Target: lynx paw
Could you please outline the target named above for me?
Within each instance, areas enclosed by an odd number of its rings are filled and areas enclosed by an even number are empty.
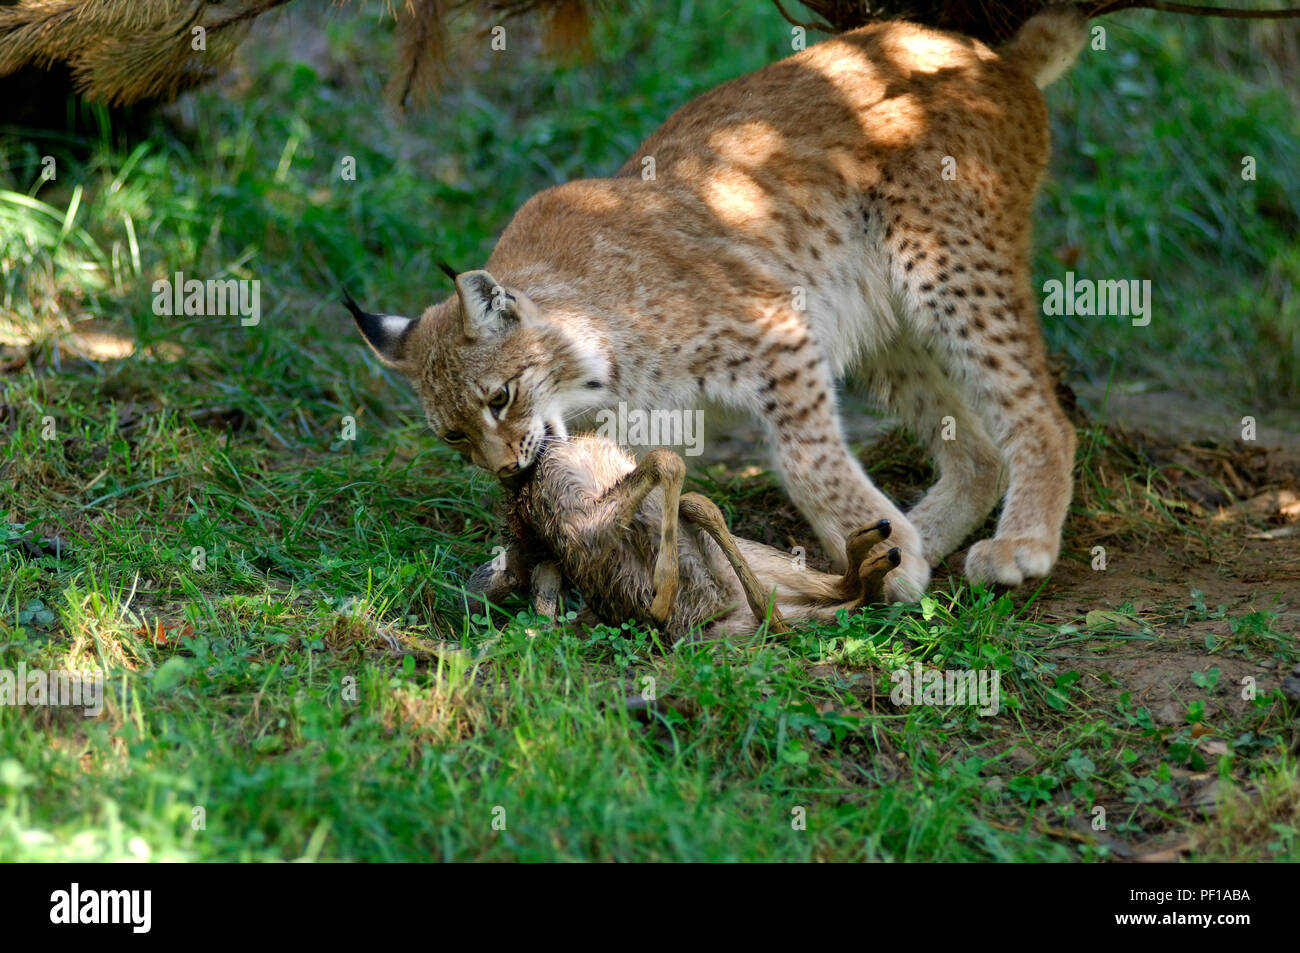
[[[911,550],[900,549],[902,555],[899,566],[888,574],[884,587],[884,601],[892,603],[919,601],[929,584],[931,573],[930,567],[919,547]]]
[[[928,587],[931,575],[931,568],[925,557],[921,539],[914,526],[904,518],[891,520],[891,531],[888,541],[872,552],[871,557],[876,558],[886,555],[889,549],[896,547],[901,555],[896,568],[889,572],[884,585],[884,602],[914,602],[920,599]]]
[[[971,582],[987,585],[1018,586],[1027,579],[1040,578],[1049,573],[1055,560],[1057,545],[1045,539],[1020,537],[1022,538],[997,538],[982,540],[971,547],[965,560],[965,574]]]

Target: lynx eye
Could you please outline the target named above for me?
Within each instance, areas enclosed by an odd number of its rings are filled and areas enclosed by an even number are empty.
[[[510,395],[509,388],[503,386],[488,402],[488,407],[495,411],[499,411],[505,408],[510,402]]]
[[[467,435],[461,431],[448,431],[441,436],[448,444],[457,444],[467,442]]]

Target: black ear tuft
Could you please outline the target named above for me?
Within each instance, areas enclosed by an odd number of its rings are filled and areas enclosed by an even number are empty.
[[[403,358],[403,341],[416,322],[411,319],[395,315],[381,315],[364,312],[346,290],[342,289],[342,302],[351,314],[359,330],[380,359],[391,366]]]
[[[352,315],[357,324],[360,326],[366,316],[352,297],[346,288],[341,289],[343,298],[342,302]]]
[[[458,273],[449,265],[445,262],[439,260],[438,266],[448,277],[455,285]]]

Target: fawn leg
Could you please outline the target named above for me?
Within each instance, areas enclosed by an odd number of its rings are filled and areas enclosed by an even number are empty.
[[[887,601],[885,582],[887,575],[901,563],[902,553],[897,546],[870,559],[862,561],[857,570],[858,581],[857,588],[860,595],[854,607]]]
[[[665,447],[650,451],[636,468],[606,493],[604,499],[616,501],[616,521],[621,528],[629,526],[647,496],[657,487],[662,487],[664,496],[661,518],[660,544],[653,575],[655,594],[650,610],[652,617],[661,622],[668,620],[676,597],[679,581],[678,553],[677,549],[678,503],[686,466],[677,454]]]
[[[537,612],[553,622],[558,618],[562,610],[562,577],[555,563],[549,560],[535,565],[531,575],[531,587],[534,606]]]
[[[751,611],[760,622],[768,617],[769,604],[771,609],[769,630],[776,633],[787,633],[789,628],[776,605],[773,593],[765,590],[736,546],[720,510],[706,497],[697,493],[686,493],[680,499],[680,510],[682,518],[699,526],[713,538],[736,573]]]
[[[530,570],[523,555],[522,547],[513,540],[506,548],[504,566],[498,557],[479,566],[465,583],[464,607],[467,615],[484,614],[488,605],[498,605],[511,594],[524,588]]]
[[[863,581],[859,571],[868,554],[879,544],[891,535],[892,525],[888,519],[882,519],[875,523],[862,526],[850,534],[846,542],[847,567],[842,580],[842,591],[844,600],[860,600],[863,596]]]

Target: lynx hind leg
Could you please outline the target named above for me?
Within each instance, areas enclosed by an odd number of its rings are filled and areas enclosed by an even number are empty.
[[[676,601],[679,579],[677,539],[678,531],[678,504],[685,473],[685,464],[677,454],[665,448],[659,448],[652,451],[626,476],[607,493],[606,498],[616,500],[616,521],[621,528],[630,525],[645,499],[657,487],[662,487],[664,496],[661,516],[660,543],[653,572],[654,597],[649,612],[659,622],[666,622]]]
[[[999,501],[1003,487],[1003,469],[1000,454],[959,388],[951,382],[936,358],[904,331],[892,342],[883,356],[864,375],[869,387],[905,425],[917,441],[925,447],[938,472],[938,480],[906,515],[920,533],[927,561],[933,567],[958,548],[969,535],[980,527]]]
[[[1048,575],[1059,553],[1062,531],[1071,500],[1076,434],[1058,403],[1037,324],[1037,316],[1028,294],[1007,285],[1008,310],[1003,313],[1002,325],[1013,341],[988,339],[978,360],[968,360],[961,370],[972,399],[1006,462],[1009,483],[994,538],[976,542],[967,553],[965,575],[974,583],[1013,586]]]
[[[895,279],[902,293],[907,320],[925,339],[934,341],[933,351],[949,380],[959,385],[967,403],[976,412],[1007,468],[1007,490],[995,537],[975,543],[968,552],[965,568],[971,582],[1015,586],[1027,579],[1046,576],[1056,560],[1071,496],[1076,433],[1058,405],[1047,364],[1030,277],[1028,254],[1031,194],[994,204],[973,231],[908,206],[905,195],[888,196],[899,206],[891,249]],[[1024,164],[1025,168],[1005,168],[1005,177],[1033,179],[1032,158],[1007,152],[1005,165]],[[936,228],[935,221],[951,223]]]
[[[680,502],[680,510],[682,518],[702,528],[715,541],[734,570],[740,583],[751,611],[760,625],[766,618],[770,632],[782,634],[790,630],[776,603],[773,592],[764,588],[757,578],[732,537],[721,512],[713,502],[703,495],[693,492],[682,495]]]

